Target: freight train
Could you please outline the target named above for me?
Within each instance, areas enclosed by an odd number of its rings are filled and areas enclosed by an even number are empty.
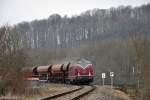
[[[44,80],[48,82],[56,82],[71,83],[75,84],[80,83],[84,83],[88,84],[92,82],[93,82],[93,64],[89,61],[85,59],[80,59],[76,61],[71,63],[59,64],[55,64],[44,66],[38,66],[30,68],[30,71],[27,71],[31,74],[27,75],[31,77],[35,77],[35,76],[39,78],[39,80]]]

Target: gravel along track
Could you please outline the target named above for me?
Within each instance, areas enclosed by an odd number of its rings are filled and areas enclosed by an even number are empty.
[[[95,90],[96,87],[94,86],[83,85],[85,86],[81,86],[81,88],[76,91],[70,93],[70,92],[60,95],[56,96],[53,98],[48,97],[44,99],[40,99],[43,100],[77,100],[82,97],[86,95],[94,90]]]
[[[80,100],[133,100],[131,99],[130,99],[128,95],[118,90],[113,89],[112,90],[110,86],[97,86],[99,85],[95,86],[98,87],[92,92],[88,94],[90,95],[87,95],[79,99]]]

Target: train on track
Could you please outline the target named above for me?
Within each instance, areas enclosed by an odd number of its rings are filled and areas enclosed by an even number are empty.
[[[29,70],[24,70],[26,74],[25,75],[25,76],[30,77],[37,77],[40,79],[38,80],[43,80],[47,82],[54,82],[71,83],[75,84],[80,83],[84,83],[88,84],[92,82],[93,82],[93,64],[89,61],[85,59],[81,58],[83,59],[80,59],[74,62],[70,63],[59,64],[55,64],[44,66],[37,66],[30,68],[25,68]]]

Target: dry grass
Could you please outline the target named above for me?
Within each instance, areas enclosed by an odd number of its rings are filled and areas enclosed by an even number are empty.
[[[66,85],[58,84],[51,84],[53,83],[49,84],[45,87],[44,88],[40,88],[39,93],[37,94],[30,94],[32,95],[22,97],[23,100],[35,100],[39,99],[43,97],[46,97],[50,95],[54,94],[58,92],[63,92],[61,91],[67,90],[67,86]]]
[[[25,100],[36,100],[40,98],[45,97],[52,94],[57,92],[64,88],[62,85],[58,84],[48,84],[47,86],[43,87],[41,87],[38,91],[38,93],[35,93],[34,95],[34,93],[27,96],[23,96],[22,99]]]
[[[119,90],[114,90],[114,96],[120,98],[124,100],[131,100],[129,96],[130,95],[128,95],[125,93]]]
[[[122,99],[120,100],[131,100],[129,95],[123,92],[124,91],[116,90],[115,88],[111,88],[111,86],[107,85],[103,86],[98,86],[101,90],[102,91],[108,93],[109,93],[113,96],[111,97],[121,98],[118,100]]]

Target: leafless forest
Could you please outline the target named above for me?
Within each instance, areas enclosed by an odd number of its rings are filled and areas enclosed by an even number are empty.
[[[95,66],[95,84],[101,84],[101,73],[104,72],[108,73],[106,83],[110,85],[109,78],[109,72],[114,70],[115,76],[115,85],[130,85],[134,86],[137,90],[137,95],[144,100],[148,100],[150,97],[150,32],[150,3],[139,7],[121,6],[117,8],[103,9],[96,9],[90,10],[75,16],[69,17],[65,16],[61,16],[57,14],[50,15],[47,19],[39,20],[35,20],[31,22],[23,22],[13,26],[8,25],[10,24],[5,25],[0,28],[0,90],[1,88],[0,94],[4,94],[4,88],[11,89],[16,93],[21,93],[24,84],[22,80],[21,69],[24,67],[30,67],[38,65],[45,65],[53,63],[59,63],[63,61],[71,61],[75,59],[82,58],[86,58],[92,61]],[[12,88],[16,88],[14,91]]]

